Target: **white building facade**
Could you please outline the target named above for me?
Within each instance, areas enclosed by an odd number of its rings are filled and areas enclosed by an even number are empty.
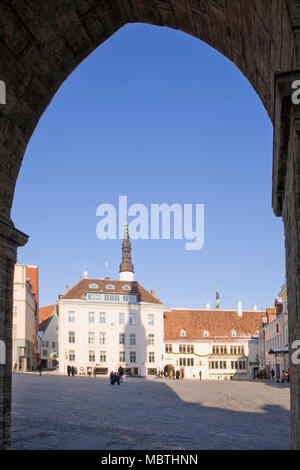
[[[77,374],[86,375],[89,369],[100,375],[109,375],[111,371],[117,371],[121,365],[126,375],[137,376],[156,375],[163,367],[163,354],[164,350],[163,339],[164,324],[163,315],[165,307],[156,297],[137,282],[133,281],[133,266],[131,262],[131,248],[128,234],[126,230],[122,248],[122,262],[120,266],[120,280],[100,279],[88,279],[87,275],[57,301],[58,327],[58,340],[59,346],[58,357],[60,373],[66,374],[68,365],[74,367]]]
[[[208,380],[213,379],[221,379],[248,378],[257,375],[259,367],[259,352],[258,335],[260,322],[264,312],[252,311],[243,312],[218,310],[179,310],[165,311],[164,338],[165,345],[164,358],[164,374],[183,378]]]

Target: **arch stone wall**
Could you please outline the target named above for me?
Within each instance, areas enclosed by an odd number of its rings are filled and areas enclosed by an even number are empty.
[[[11,341],[8,337],[11,333],[12,311],[12,271],[16,256],[16,247],[26,243],[26,236],[14,228],[10,215],[16,180],[28,142],[41,116],[62,83],[84,58],[125,24],[139,22],[178,29],[204,41],[234,62],[249,81],[260,97],[274,125],[276,141],[274,145],[273,206],[277,215],[283,215],[286,229],[287,265],[290,316],[295,320],[293,334],[298,334],[300,339],[299,310],[295,305],[300,305],[299,252],[299,241],[296,221],[300,207],[298,176],[299,142],[293,119],[295,110],[290,107],[288,112],[282,103],[288,96],[282,97],[282,89],[275,82],[276,72],[281,72],[281,79],[288,80],[284,74],[300,67],[300,23],[299,2],[294,0],[44,0],[11,0],[0,3],[0,79],[6,81],[6,105],[0,105],[0,340],[6,340],[7,356],[11,357]],[[0,447],[9,447],[11,366],[7,365],[0,369]],[[299,369],[293,372],[297,379],[292,384],[293,402],[293,432],[294,446],[300,447],[299,412]],[[289,125],[284,125],[282,119],[284,109],[289,114]],[[282,136],[284,132],[287,149],[283,151]]]

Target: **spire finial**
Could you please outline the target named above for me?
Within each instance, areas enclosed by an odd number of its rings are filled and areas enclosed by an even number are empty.
[[[124,239],[127,239],[125,238],[129,239],[129,229],[127,215],[127,209],[125,213],[125,218],[124,233]]]
[[[218,278],[216,278],[216,309],[220,309],[220,298],[219,291],[218,282]]]

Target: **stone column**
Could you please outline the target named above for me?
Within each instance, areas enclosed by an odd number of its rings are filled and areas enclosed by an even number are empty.
[[[296,350],[295,341],[300,340],[300,105],[291,97],[295,91],[293,87],[294,82],[300,79],[300,69],[291,72],[276,74],[275,79],[275,109],[274,132],[273,177],[273,208],[276,215],[283,217],[285,232],[286,265],[289,331],[289,354],[291,373],[291,413],[292,445],[294,449],[300,449],[300,365],[292,357]],[[300,360],[300,352],[298,356]]]
[[[2,347],[4,344],[4,350],[5,354],[3,354],[3,349],[0,359],[0,449],[8,449],[10,445],[11,415],[11,392],[12,370],[12,319],[13,297],[13,284],[14,266],[16,261],[17,251],[17,247],[25,245],[28,239],[28,236],[14,228],[12,224],[0,218],[0,340]]]

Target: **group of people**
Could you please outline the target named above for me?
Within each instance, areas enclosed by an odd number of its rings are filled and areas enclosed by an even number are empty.
[[[117,372],[112,371],[110,375],[110,381],[111,385],[114,385],[116,382],[119,386],[123,381],[124,370],[122,366],[120,366]]]
[[[278,369],[276,375],[277,383],[284,383],[286,379],[288,384],[290,381],[290,368],[288,368],[287,374],[283,369],[281,375],[279,370]],[[275,377],[275,372],[273,368],[271,371],[271,377],[273,381]]]
[[[72,376],[70,375],[74,376],[75,374],[75,370],[74,366],[72,366],[68,365],[67,368],[67,372],[68,376]]]

